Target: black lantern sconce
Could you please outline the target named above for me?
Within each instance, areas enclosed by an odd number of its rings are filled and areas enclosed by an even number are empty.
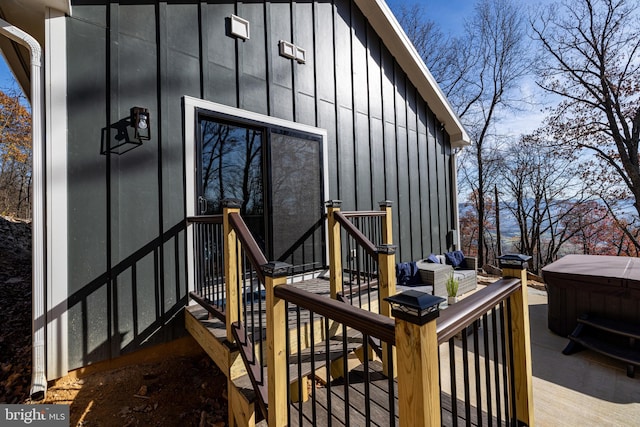
[[[444,298],[435,296],[422,292],[414,290],[410,290],[384,299],[392,305],[392,315],[395,317],[417,325],[423,325],[432,320],[436,319],[439,315],[439,305],[445,301]]]
[[[138,107],[132,107],[131,110],[131,124],[134,128],[135,132],[135,138],[139,141],[150,140],[150,116],[148,108]]]

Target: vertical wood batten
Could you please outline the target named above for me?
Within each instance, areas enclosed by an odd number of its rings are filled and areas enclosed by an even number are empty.
[[[417,118],[418,120],[417,107],[417,92],[414,86],[408,81],[406,90],[407,142],[408,165],[407,172],[409,180],[408,190],[410,235],[410,256],[405,258],[413,260],[422,258],[421,236],[419,232],[421,225],[420,207],[421,201],[419,197],[420,185],[420,178],[416,179],[416,174],[419,178],[421,172],[419,166],[418,151]]]
[[[431,252],[436,253],[441,253],[443,248],[441,244],[440,236],[439,203],[438,190],[439,186],[438,175],[438,154],[436,136],[436,131],[437,121],[434,114],[429,110],[427,112],[427,138],[428,160],[429,169],[428,172],[428,181],[430,190],[429,195],[429,201],[431,217],[430,227],[431,241]]]
[[[427,114],[427,108],[426,104],[422,98],[418,97],[417,129],[418,161],[418,167],[420,174],[418,193],[420,204],[420,232],[421,240],[420,242],[422,251],[421,258],[432,252],[431,245],[431,226],[430,203],[430,187],[428,179],[429,173],[428,161]]]

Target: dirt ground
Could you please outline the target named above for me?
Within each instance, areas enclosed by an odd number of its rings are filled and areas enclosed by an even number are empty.
[[[30,227],[28,223],[0,217],[0,403],[21,404],[38,403],[70,405],[70,426],[199,426],[227,426],[226,378],[204,353],[181,357],[169,357],[150,363],[142,363],[104,371],[95,371],[79,378],[76,372],[49,384],[45,401],[31,401],[29,397],[31,378],[31,262]]]
[[[87,427],[108,426],[210,426],[222,427],[227,425],[226,379],[206,355],[199,356],[170,358],[160,362],[134,365],[102,372],[97,372],[81,378],[71,375],[61,378],[49,387],[45,401],[33,403],[70,404],[70,425]]]

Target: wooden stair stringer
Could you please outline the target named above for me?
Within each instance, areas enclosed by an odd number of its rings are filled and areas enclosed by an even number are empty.
[[[185,310],[185,328],[205,351],[218,367],[228,378],[233,379],[245,375],[246,371],[243,364],[237,347],[227,339],[226,330],[224,323],[217,319],[209,319],[208,311],[198,306],[188,306]]]
[[[265,425],[256,421],[255,403],[256,395],[250,382],[243,362],[238,347],[227,339],[225,323],[217,319],[210,319],[208,311],[201,307],[196,305],[185,307],[185,327],[190,334],[224,374],[227,378],[227,387],[229,407],[229,426],[245,426]]]

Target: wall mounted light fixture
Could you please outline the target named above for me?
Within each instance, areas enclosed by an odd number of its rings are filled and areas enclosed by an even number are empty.
[[[296,46],[296,51],[295,58],[297,61],[297,62],[302,64],[306,63],[306,50],[300,47]]]
[[[283,40],[279,40],[279,54],[285,58],[294,59],[299,63],[303,64],[306,63],[306,50],[290,42]]]
[[[235,36],[244,40],[250,39],[250,25],[249,21],[238,16],[232,14],[230,17],[230,33]]]
[[[279,51],[280,55],[286,58],[293,59],[295,59],[295,52],[296,48],[294,44],[290,42],[284,40],[280,40],[279,43]]]
[[[141,141],[150,139],[150,116],[148,108],[138,107],[132,107],[131,110],[131,124],[135,130],[135,138]]]

